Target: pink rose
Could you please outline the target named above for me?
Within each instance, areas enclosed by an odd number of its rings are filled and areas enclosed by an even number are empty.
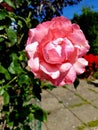
[[[71,21],[66,18],[62,16],[60,17],[53,18],[51,21],[44,22],[41,24],[39,24],[36,28],[32,29],[29,30],[29,36],[26,44],[26,48],[25,48],[28,55],[29,60],[28,61],[28,65],[30,68],[30,69],[34,74],[37,78],[44,79],[49,81],[56,86],[61,86],[66,84],[70,84],[74,82],[76,78],[76,75],[83,73],[85,70],[85,66],[89,65],[88,64],[88,62],[83,58],[81,57],[84,55],[89,51],[89,47],[88,42],[85,37],[82,31],[78,25],[76,24],[72,24]]]

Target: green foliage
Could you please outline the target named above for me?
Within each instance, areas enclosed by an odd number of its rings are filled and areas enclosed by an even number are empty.
[[[72,21],[77,23],[81,26],[80,27],[83,31],[86,37],[89,42],[90,46],[90,51],[89,52],[93,54],[98,55],[98,12],[95,12],[89,8],[83,8],[82,13],[79,17],[76,13],[74,16],[74,17]]]
[[[31,1],[33,0],[14,0],[1,0],[0,3],[0,94],[3,98],[3,103],[1,113],[2,116],[0,117],[4,130],[30,130],[32,129],[30,125],[30,122],[32,125],[32,121],[36,119],[42,121],[46,121],[46,113],[43,109],[42,110],[37,102],[37,101],[41,102],[41,82],[39,79],[35,79],[34,75],[30,72],[28,67],[27,66],[27,57],[24,49],[28,35],[28,32],[29,28],[34,28],[39,23],[39,19],[42,21],[50,19],[55,16],[60,15],[59,11],[61,12],[63,6],[68,4],[71,5],[80,1],[81,0],[69,0],[69,3],[68,3],[64,1],[54,1],[53,6],[50,6],[51,2],[46,2],[43,6],[43,11],[41,8],[41,12],[37,10],[39,6],[39,1],[37,0]],[[48,86],[47,88],[53,90],[54,86],[47,84]],[[35,8],[31,10],[29,7],[30,4]],[[42,4],[41,2],[40,5]],[[40,13],[39,15],[37,14]]]
[[[25,50],[24,50],[28,34],[28,30],[31,26],[30,21],[31,23],[31,19],[29,17],[23,18],[17,15],[13,12],[10,12],[5,9],[0,9],[0,59],[0,95],[3,96],[3,102],[2,109],[1,111],[3,116],[1,117],[0,118],[2,118],[2,123],[6,121],[6,124],[3,124],[4,129],[8,129],[19,130],[21,129],[26,130],[31,130],[30,123],[31,122],[35,119],[37,119],[41,121],[45,121],[46,119],[46,115],[45,111],[40,108],[41,107],[37,105],[35,101],[31,101],[34,100],[41,100],[41,95],[40,97],[41,90],[40,85],[41,87],[41,84],[39,80],[34,78],[33,74],[31,74],[27,68],[27,60]],[[14,8],[15,7],[11,0],[4,1]],[[12,22],[13,23],[15,24],[13,26]]]

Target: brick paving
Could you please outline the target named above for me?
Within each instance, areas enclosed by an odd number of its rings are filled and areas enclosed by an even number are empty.
[[[42,130],[98,130],[98,87],[96,83],[88,83],[84,80],[80,80],[80,83],[76,91],[73,86],[74,85],[68,85],[65,87],[59,87],[52,90],[53,91],[47,90],[43,90],[42,95],[42,107],[48,112],[47,121],[46,123],[43,123],[42,128]]]

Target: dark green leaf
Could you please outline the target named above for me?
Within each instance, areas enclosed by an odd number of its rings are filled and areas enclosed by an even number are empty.
[[[0,38],[0,42],[3,42],[4,40],[4,38]],[[1,49],[0,48],[0,50],[1,50]]]
[[[43,85],[43,89],[47,89],[52,90],[56,87],[55,86],[51,84],[48,84],[44,86]]]
[[[46,122],[47,118],[47,113],[42,109],[38,106],[34,105],[32,105],[32,109],[34,110],[34,115],[35,119],[45,122]]]
[[[20,75],[18,79],[18,83],[20,86],[24,84],[29,85],[30,84],[30,80],[28,76],[28,75],[23,74],[21,75]]]
[[[12,61],[14,62],[11,62],[10,67],[9,65],[8,69],[11,74],[19,74],[23,72],[23,70],[21,66],[17,61]]]
[[[28,125],[24,125],[22,130],[31,130],[30,126]]]
[[[4,10],[0,10],[0,20],[2,20],[6,18],[7,13],[8,12]]]
[[[5,91],[4,94],[4,103],[5,105],[9,103],[10,97],[8,93],[8,92]]]
[[[76,90],[79,84],[79,79],[77,77],[74,83],[74,87]]]
[[[8,80],[11,78],[9,73],[8,73],[7,69],[5,69],[0,63],[0,73],[4,74],[5,78]]]
[[[17,40],[17,36],[15,30],[8,28],[7,30],[6,28],[7,37],[8,35],[9,42],[6,42],[7,46],[9,47],[15,44],[16,44]]]
[[[18,57],[16,53],[11,53],[10,58],[11,56],[12,61],[17,61],[18,59]]]

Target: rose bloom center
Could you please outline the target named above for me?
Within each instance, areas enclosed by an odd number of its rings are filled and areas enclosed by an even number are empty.
[[[57,38],[57,39],[52,41],[45,45],[45,47],[43,49],[43,54],[45,61],[51,64],[60,64],[64,62],[68,61],[69,57],[70,55],[71,57],[71,55],[74,51],[74,47],[70,40],[69,40],[66,38]]]

